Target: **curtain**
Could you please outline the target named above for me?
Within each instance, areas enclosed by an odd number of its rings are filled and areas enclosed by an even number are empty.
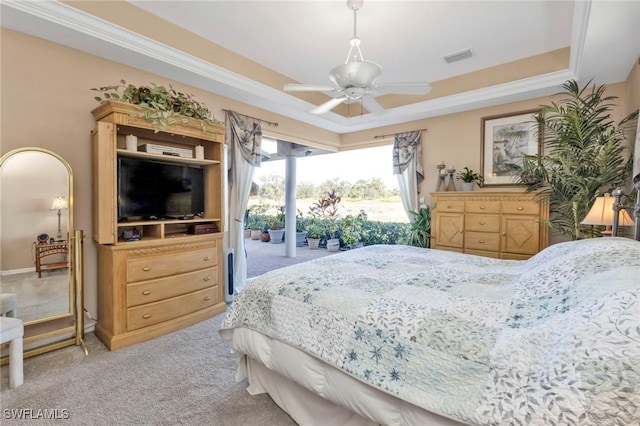
[[[413,220],[413,216],[408,212],[413,211],[418,211],[419,207],[419,195],[420,185],[424,178],[421,161],[422,159],[421,130],[397,134],[395,135],[393,151],[393,172],[397,175],[400,194],[404,209],[410,220]]]
[[[262,134],[260,121],[232,112],[227,112],[226,117],[227,130],[226,135],[226,140],[230,147],[229,192],[229,239],[230,247],[234,249],[234,262],[233,269],[237,290],[241,290],[245,284],[247,276],[247,266],[245,253],[243,232],[244,226],[243,222],[251,190],[255,166],[260,166],[261,154],[261,142]]]

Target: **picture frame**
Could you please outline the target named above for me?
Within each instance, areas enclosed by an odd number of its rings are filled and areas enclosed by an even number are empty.
[[[542,147],[542,132],[540,126],[535,117],[539,110],[528,110],[517,112],[485,117],[481,118],[481,171],[484,178],[484,186],[498,186],[521,185],[517,181],[517,177],[514,173],[514,166],[522,166],[522,159],[524,155],[540,155]]]

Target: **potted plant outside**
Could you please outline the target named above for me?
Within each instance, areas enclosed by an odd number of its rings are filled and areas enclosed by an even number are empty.
[[[327,251],[338,251],[340,246],[340,240],[335,236],[338,228],[336,222],[339,216],[338,209],[341,198],[337,193],[335,189],[333,189],[327,193],[327,196],[322,198],[311,206],[310,210],[313,217],[322,217],[328,220],[327,230],[330,237],[327,241]]]
[[[318,249],[321,238],[324,236],[325,231],[323,227],[313,221],[307,228],[307,232],[306,237],[308,243],[309,249],[313,250]]]
[[[362,211],[356,216],[348,215],[342,220],[341,227],[341,239],[344,246],[349,249],[356,248],[362,245],[361,240],[363,233],[363,225],[366,219],[366,213]]]
[[[270,236],[271,243],[278,244],[283,242],[284,232],[284,211],[283,213],[284,208],[281,207],[273,220],[270,225],[268,232]]]
[[[261,228],[260,240],[263,242],[270,242],[271,237],[269,231],[269,226],[265,224],[264,224],[262,230]]]
[[[484,177],[475,172],[467,167],[464,167],[464,171],[462,171],[457,174],[457,179],[463,180],[462,189],[464,191],[472,191],[474,188],[474,184],[477,183],[480,187],[484,181]]]
[[[300,210],[299,209],[296,218],[296,247],[303,247],[307,234],[305,221]]]

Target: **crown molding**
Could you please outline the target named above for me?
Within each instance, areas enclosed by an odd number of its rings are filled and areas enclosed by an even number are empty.
[[[1,3],[2,26],[149,72],[312,125],[341,134],[506,103],[529,99],[557,92],[567,79],[577,78],[580,69],[590,9],[590,1],[575,1],[569,69],[394,108],[379,114],[369,114],[348,118],[331,112],[319,116],[307,112],[316,106],[294,96],[241,75],[102,19],[89,14],[57,1],[45,1],[31,2],[6,0]]]

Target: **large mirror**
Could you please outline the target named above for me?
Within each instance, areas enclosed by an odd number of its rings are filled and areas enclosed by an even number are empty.
[[[0,259],[0,296],[10,301],[15,300],[15,309],[8,313],[0,313],[17,317],[23,321],[25,328],[24,343],[25,357],[73,344],[80,344],[87,352],[83,342],[82,281],[82,232],[73,230],[73,175],[70,165],[56,153],[41,148],[22,148],[9,152],[0,158],[0,203],[1,213],[0,238],[2,255]]]

